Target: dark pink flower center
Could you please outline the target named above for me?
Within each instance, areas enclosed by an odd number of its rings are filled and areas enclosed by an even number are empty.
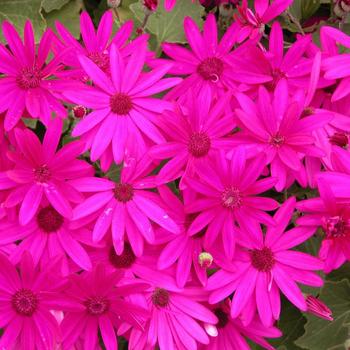
[[[278,68],[273,68],[271,72],[272,80],[267,83],[266,84],[267,88],[271,90],[275,89],[275,88],[280,80],[286,77],[285,73]]]
[[[60,229],[63,224],[64,220],[63,216],[56,211],[53,207],[49,206],[46,207],[41,209],[37,215],[37,221],[38,225],[44,232],[48,233],[55,232],[59,229]]]
[[[273,253],[270,248],[266,247],[265,247],[260,250],[256,249],[251,251],[250,254],[252,266],[258,270],[259,271],[267,272],[271,270],[275,264],[275,259]]]
[[[111,96],[110,99],[110,107],[112,112],[119,115],[127,115],[133,107],[132,101],[130,97],[127,95],[123,93],[115,93],[117,94]]]
[[[169,305],[170,296],[168,291],[162,288],[156,288],[151,296],[152,302],[155,306],[161,307],[165,307]]]
[[[285,137],[282,135],[278,133],[276,133],[276,134],[270,137],[269,143],[273,146],[278,148],[282,146],[285,142]]]
[[[330,136],[329,139],[330,143],[334,145],[336,145],[340,147],[347,147],[349,142],[349,136],[342,132],[337,132]]]
[[[73,110],[74,117],[75,117],[79,119],[83,118],[83,116],[84,118],[87,112],[87,110],[84,106],[80,105],[78,105],[74,107]]]
[[[191,153],[194,157],[199,158],[204,156],[207,155],[210,149],[211,145],[211,141],[208,135],[204,132],[193,132],[189,139],[188,148],[189,153]]]
[[[347,219],[341,216],[333,216],[335,217],[324,218],[322,219],[323,223],[323,228],[326,234],[327,239],[328,238],[337,238],[350,236],[350,219]]]
[[[33,170],[35,181],[39,183],[46,183],[49,181],[51,177],[51,173],[47,165],[45,164],[43,165],[38,167],[34,169]]]
[[[301,115],[301,118],[303,118],[313,115],[315,113],[315,109],[312,107],[306,107],[303,111]]]
[[[221,202],[222,204],[225,208],[232,209],[240,207],[242,203],[242,194],[238,188],[233,186],[232,187],[226,188],[222,193],[221,198]]]
[[[108,53],[96,52],[92,52],[87,55],[88,59],[89,57],[102,71],[106,72],[109,72],[109,57]]]
[[[32,316],[35,311],[37,310],[38,304],[38,299],[36,295],[30,290],[24,288],[19,290],[12,296],[11,301],[12,306],[15,311],[19,314],[23,316]]]
[[[218,319],[218,323],[216,325],[217,328],[224,328],[227,324],[229,320],[229,317],[227,313],[220,308],[218,308],[214,310],[214,314],[216,315]]]
[[[117,183],[114,190],[114,197],[119,201],[125,203],[131,200],[132,200],[134,193],[133,187],[129,184],[125,183]]]
[[[136,259],[136,258],[129,243],[125,242],[124,249],[121,255],[117,255],[115,251],[114,247],[111,247],[109,255],[109,260],[112,265],[117,268],[128,268],[132,266]]]
[[[210,57],[205,59],[198,65],[197,69],[197,73],[205,80],[209,80],[215,82],[217,82],[220,78],[223,72],[224,68],[224,64],[222,60],[216,57]]]
[[[95,297],[91,297],[84,301],[84,304],[88,313],[95,316],[101,315],[109,311],[110,303],[105,297],[99,296],[93,296]]]
[[[21,70],[19,74],[16,78],[16,82],[19,88],[23,89],[24,90],[28,90],[32,88],[36,88],[39,87],[42,79],[43,78],[41,69],[35,66],[31,67],[26,67]]]

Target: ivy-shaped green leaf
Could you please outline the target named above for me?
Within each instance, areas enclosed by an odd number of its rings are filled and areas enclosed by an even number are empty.
[[[350,316],[350,285],[349,280],[345,279],[337,282],[327,282],[321,291],[320,298],[333,312],[334,321],[330,322],[316,317],[312,315],[307,315],[308,320],[305,326],[305,333],[295,343],[303,349],[314,350],[328,350],[345,349],[344,345],[349,336]]]
[[[35,30],[35,38],[38,42],[46,27],[46,23],[41,13],[41,0],[0,0],[0,23],[5,20],[11,21],[22,36],[24,25],[27,19],[31,21]],[[0,39],[4,40],[2,35],[0,32]]]
[[[58,10],[62,8],[63,6],[69,2],[69,0],[42,0],[42,7],[45,11],[46,12],[50,12],[54,10]]]
[[[156,11],[149,16],[145,29],[149,32],[155,35],[159,44],[163,42],[172,42],[185,43],[186,41],[183,28],[184,17],[189,16],[197,22],[201,27],[202,23],[201,13],[202,14],[201,7],[197,4],[195,4],[188,0],[177,0],[175,7],[172,11],[165,11],[164,6],[164,0],[161,0]],[[130,5],[131,11],[135,14],[136,18],[142,23],[144,18],[144,13],[142,5],[143,4],[137,3]]]
[[[276,325],[283,333],[282,337],[274,339],[269,342],[279,350],[300,350],[301,348],[296,345],[294,341],[304,334],[304,327],[306,320],[303,314],[289,302],[285,299],[283,299],[282,306],[281,310],[282,310],[280,319]]]

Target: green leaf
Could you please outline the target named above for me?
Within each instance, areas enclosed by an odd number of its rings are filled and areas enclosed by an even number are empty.
[[[82,4],[81,0],[71,0],[66,4],[59,10],[54,10],[44,15],[46,19],[48,27],[55,28],[54,22],[57,20],[60,21],[77,39],[80,35],[80,20],[79,22],[81,7],[82,9]]]
[[[350,263],[346,263],[326,276],[328,281],[332,281],[334,282],[343,280],[346,276],[349,280],[350,278]]]
[[[304,334],[304,327],[306,320],[302,313],[290,303],[285,299],[282,300],[281,316],[276,326],[280,329],[283,333],[282,337],[274,339],[269,342],[279,350],[300,350],[301,348],[296,345],[294,341]]]
[[[42,0],[42,6],[46,13],[54,10],[58,10],[62,8],[65,4],[69,2],[69,0]]]
[[[308,320],[305,326],[305,334],[296,341],[295,343],[303,349],[314,350],[328,350],[345,349],[344,344],[347,340],[349,336],[350,316],[350,284],[348,280],[343,280],[338,282],[327,282],[321,291],[320,298],[333,312],[334,321],[330,322],[316,317],[312,315],[307,315]]]
[[[294,0],[292,4],[289,8],[290,13],[297,19],[300,21],[303,21],[309,18],[317,11],[320,6],[320,0]]]
[[[151,14],[148,19],[145,29],[156,36],[158,44],[158,47],[163,41],[171,42],[186,43],[183,27],[183,21],[186,16],[190,16],[198,25],[202,26],[201,7],[187,0],[178,0],[173,10],[168,12],[164,10],[163,0],[162,0],[158,6],[157,11]],[[142,23],[144,19],[144,13],[142,5],[139,3],[135,3],[130,6],[131,11],[135,14],[136,18]]]
[[[41,0],[0,0],[0,22],[7,20],[12,22],[20,34],[22,36],[24,24],[25,24],[26,20],[31,20],[35,31],[35,36],[36,42],[38,42],[46,27],[45,21],[41,13]],[[0,38],[3,42],[4,38],[0,32]]]

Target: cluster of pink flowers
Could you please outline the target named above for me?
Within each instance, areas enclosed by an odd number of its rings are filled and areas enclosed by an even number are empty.
[[[247,338],[266,349],[274,349],[267,339],[281,337],[281,332],[275,325],[281,314],[281,294],[303,312],[311,312],[330,320],[332,312],[319,300],[301,293],[300,284],[319,288],[324,283],[318,272],[328,273],[350,260],[350,153],[348,149],[350,130],[350,57],[340,47],[350,48],[350,37],[331,27],[322,27],[320,48],[309,35],[298,35],[295,42],[285,51],[281,25],[274,21],[268,36],[264,27],[288,7],[292,1],[255,0],[255,9],[249,9],[245,0],[234,22],[219,41],[215,15],[208,14],[202,32],[191,18],[184,19],[184,30],[189,46],[163,42],[163,55],[158,59],[148,47],[149,36],[143,33],[132,40],[133,24],[127,21],[114,35],[112,12],[105,12],[96,31],[88,14],[81,14],[81,41],[77,41],[61,23],[56,23],[57,34],[48,28],[36,46],[31,22],[25,24],[23,41],[11,23],[4,21],[1,29],[8,45],[0,44],[0,303],[1,349],[51,350],[98,349],[101,341],[107,350],[116,350],[118,336],[126,337],[130,350],[190,350],[249,349]],[[300,251],[297,247],[315,235],[323,241],[317,257]],[[35,132],[24,124],[26,118],[40,120],[43,133]],[[63,138],[63,123],[70,120],[69,138]],[[294,187],[304,190],[304,198],[292,196]],[[269,41],[266,47],[261,40],[263,36]]]

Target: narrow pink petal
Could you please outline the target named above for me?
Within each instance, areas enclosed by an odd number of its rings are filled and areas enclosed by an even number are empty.
[[[64,231],[60,230],[57,234],[59,240],[63,248],[66,252],[69,257],[79,266],[83,269],[85,270],[89,270],[92,268],[92,264],[88,254],[87,253],[83,247],[75,240],[72,237],[68,231]]]
[[[112,323],[108,317],[103,315],[99,318],[99,325],[104,345],[105,345],[106,350],[114,350],[118,348],[118,346],[115,332]]]
[[[115,46],[116,45],[112,45],[110,55],[110,65],[111,75],[112,81],[116,90],[119,91],[121,90],[122,78],[124,71],[125,68],[123,59],[119,51]]]
[[[180,231],[178,226],[169,216],[165,211],[154,202],[150,200],[140,192],[134,194],[134,201],[138,207],[143,213],[147,215],[148,218],[155,222],[162,227],[169,231],[173,233],[179,233]]]
[[[56,152],[56,150],[58,146],[62,131],[62,126],[63,124],[61,119],[57,118],[54,118],[48,126],[44,137],[43,144],[43,148],[46,160],[50,160]]]
[[[73,218],[76,220],[87,216],[95,212],[99,209],[101,208],[109,201],[113,198],[113,191],[110,191],[106,192],[98,193],[92,196],[87,199],[82,203],[75,207],[73,213]]]
[[[111,113],[101,124],[94,138],[91,149],[91,161],[95,161],[100,158],[110,144],[114,135],[117,123],[116,116]]]
[[[19,213],[19,221],[21,225],[24,225],[28,223],[33,217],[36,213],[41,202],[43,194],[43,187],[39,185],[35,184],[28,190],[28,191],[25,196],[22,203]]]
[[[83,68],[90,78],[99,88],[108,93],[112,95],[113,95],[115,90],[113,85],[109,77],[92,61],[88,58],[84,56],[80,55],[82,56],[78,56],[80,62]]]
[[[197,25],[192,18],[188,17],[186,17],[184,21],[184,28],[185,34],[189,44],[193,51],[200,60],[204,59],[206,56],[206,49],[205,51],[206,46],[203,39],[201,34]]]
[[[113,216],[114,210],[114,200],[113,202],[107,205],[99,216],[94,226],[93,233],[93,241],[98,242],[104,237],[111,224]]]
[[[265,327],[271,327],[273,320],[269,294],[268,290],[268,286],[269,282],[267,273],[260,273],[257,278],[256,285],[256,299],[257,307],[260,318],[262,322]]]
[[[279,265],[275,265],[273,272],[274,279],[279,288],[282,292],[290,301],[292,303],[302,311],[306,311],[307,308],[305,300],[300,290],[296,284],[284,271]]]
[[[110,11],[106,11],[101,18],[98,26],[97,33],[96,37],[97,37],[98,46],[98,50],[103,51],[106,47],[110,38],[110,36],[112,32],[113,22],[113,17],[111,9]]]
[[[274,253],[276,259],[283,264],[299,269],[310,270],[322,270],[324,265],[322,261],[310,255],[301,252],[295,251],[280,251]]]
[[[81,120],[78,123],[74,128],[72,132],[72,136],[76,137],[84,134],[93,128],[107,117],[110,112],[110,111],[109,107],[105,109],[99,109],[90,113]]]
[[[49,186],[44,187],[44,190],[46,197],[52,206],[63,216],[67,218],[71,218],[72,216],[72,207],[56,185],[52,183],[51,183],[47,185]]]
[[[258,275],[258,271],[251,267],[245,274],[242,278],[235,293],[233,297],[231,308],[231,317],[237,317],[242,311],[249,299],[253,293],[256,286],[256,280]]]
[[[151,224],[147,216],[142,212],[140,210],[133,201],[129,201],[126,205],[128,213],[133,220],[133,221],[147,241],[152,244],[154,241],[154,232]]]
[[[97,43],[96,36],[94,26],[92,21],[90,17],[87,12],[84,11],[81,15],[80,18],[80,23],[81,33],[84,43],[87,48],[89,52],[93,52],[97,49],[96,46],[96,41]]]

